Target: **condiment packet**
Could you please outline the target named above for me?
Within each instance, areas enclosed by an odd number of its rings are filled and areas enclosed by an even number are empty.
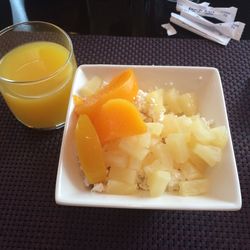
[[[217,8],[211,7],[205,4],[199,4],[192,2],[188,0],[177,0],[176,9],[178,11],[192,11],[196,13],[201,16],[212,17],[217,19],[223,22],[233,22],[235,19],[236,14],[238,9],[235,7],[221,8]]]
[[[186,29],[203,37],[216,42],[223,45],[227,45],[231,38],[227,36],[220,34],[218,31],[214,30],[213,30],[209,27],[205,27],[190,20],[182,16],[175,13],[171,13],[171,16],[170,21],[173,23],[177,24],[177,25]]]
[[[220,32],[222,34],[236,40],[240,40],[241,36],[245,26],[245,24],[241,22],[234,22],[218,23],[216,24],[211,22],[200,16],[196,13],[192,11],[181,11],[181,16],[182,16],[190,20],[195,22],[206,26],[216,30]]]
[[[162,24],[161,27],[165,29],[166,29],[168,36],[171,36],[176,34],[177,32],[173,26],[169,23],[165,23],[167,24]]]

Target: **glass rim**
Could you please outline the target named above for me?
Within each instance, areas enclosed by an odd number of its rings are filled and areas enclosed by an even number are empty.
[[[40,24],[47,25],[57,29],[59,31],[64,35],[69,43],[69,54],[67,59],[64,64],[57,69],[53,72],[42,78],[34,80],[23,80],[21,81],[10,79],[3,77],[0,74],[0,81],[3,81],[8,84],[19,84],[24,85],[32,83],[34,84],[39,83],[54,77],[55,76],[63,70],[67,65],[71,59],[73,52],[73,45],[70,37],[69,36],[63,29],[56,25],[48,22],[40,21],[24,21],[26,22],[21,22],[8,26],[1,30],[0,31],[0,38],[5,34],[8,32],[12,31],[15,28],[21,25],[25,25]],[[1,57],[0,60],[1,62]]]

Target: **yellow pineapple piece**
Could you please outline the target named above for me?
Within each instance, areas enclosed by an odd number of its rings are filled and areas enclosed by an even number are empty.
[[[142,146],[138,141],[138,140],[137,136],[131,136],[133,137],[129,137],[121,139],[118,147],[124,152],[126,152],[128,155],[133,157],[141,161],[146,157],[149,152],[149,149]]]
[[[192,134],[196,139],[199,142],[203,144],[209,144],[214,138],[213,134],[211,133],[210,129],[202,118],[195,118],[192,125]]]
[[[206,179],[201,179],[197,180],[181,181],[179,184],[179,188],[180,186],[179,193],[182,195],[187,196],[191,196],[203,194],[207,192],[208,190],[208,180]]]
[[[163,128],[162,135],[163,137],[167,137],[170,134],[174,133],[178,133],[180,130],[179,126],[178,117],[176,115],[172,114],[168,114],[164,116],[163,123],[164,127]]]
[[[147,183],[149,187],[150,196],[152,197],[156,197],[162,195],[165,191],[171,179],[171,175],[170,172],[166,171],[158,170],[157,171],[149,172],[145,175],[147,175]]]
[[[142,162],[139,160],[131,156],[130,155],[128,162],[128,167],[129,169],[140,170],[142,166]]]
[[[197,155],[203,160],[211,167],[215,166],[216,164],[216,163],[220,162],[221,158],[221,152],[222,154],[221,148],[213,146],[209,146],[200,144],[198,144],[194,147],[193,152]]]
[[[203,177],[202,173],[192,164],[189,162],[185,162],[187,163],[181,164],[179,165],[182,173],[183,173],[184,177],[188,180],[199,179]]]
[[[177,120],[178,126],[178,132],[180,133],[184,133],[186,137],[186,141],[189,142],[191,139],[192,134],[191,133],[192,124],[193,122],[191,118],[184,115],[180,116],[179,116]]]
[[[189,156],[189,152],[185,134],[181,133],[173,133],[175,134],[171,134],[167,137],[166,142],[167,147],[174,161],[178,163],[183,163],[187,161]]]
[[[166,110],[164,105],[163,102],[163,89],[157,89],[157,90],[150,92],[146,97],[147,106],[148,114],[153,120],[154,122],[161,121],[163,118],[164,114]]]
[[[162,164],[164,165],[164,169],[172,169],[173,167],[173,160],[169,152],[168,147],[167,145],[163,143],[158,143],[160,144],[157,144],[152,147],[152,151],[155,158],[155,159],[159,159]]]
[[[135,184],[136,182],[137,173],[136,170],[131,169],[127,168],[123,168],[111,167],[109,172],[108,179],[116,180],[119,181],[130,184]]]
[[[171,89],[165,92],[164,99],[164,103],[167,108],[167,109],[169,112],[173,112],[175,114],[181,114],[182,112],[182,110],[179,103],[179,97],[180,97],[179,93],[175,88],[171,88]]]
[[[181,110],[183,114],[190,116],[191,116],[197,113],[197,102],[194,94],[190,93],[186,93],[180,96],[178,102],[179,100],[179,105]]]
[[[127,167],[128,163],[128,155],[120,150],[115,149],[117,150],[108,151],[104,152],[104,156],[105,164],[106,166],[117,167],[123,168]]]
[[[142,162],[142,167],[144,167],[153,163],[154,160],[156,160],[155,157],[155,155],[150,151],[143,161]]]
[[[79,95],[83,97],[86,96],[90,96],[94,94],[101,86],[103,81],[102,80],[100,77],[94,76],[94,77],[90,79],[90,80],[86,82],[84,86],[80,89],[79,90]]]
[[[190,150],[189,158],[190,159],[188,159],[190,163],[196,167],[202,174],[204,174],[208,166],[208,164],[202,159],[197,155],[191,151]]]
[[[157,137],[161,135],[163,128],[163,124],[158,122],[149,122],[147,123],[146,123],[148,130],[148,131],[152,136],[156,136]]]
[[[146,172],[150,172],[158,170],[168,170],[170,169],[163,164],[162,163],[160,160],[156,159],[157,160],[154,160],[151,164],[144,166],[144,171]]]
[[[110,194],[125,195],[133,194],[135,193],[137,189],[137,185],[135,184],[130,184],[115,180],[110,180],[112,179],[108,180],[106,187],[105,192]]]
[[[227,130],[225,126],[220,126],[213,128],[210,130],[213,136],[213,140],[211,142],[212,145],[219,147],[223,149],[227,143],[228,139],[228,135]]]

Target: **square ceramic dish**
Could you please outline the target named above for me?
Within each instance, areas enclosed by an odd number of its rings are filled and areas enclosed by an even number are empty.
[[[106,207],[148,209],[165,209],[188,210],[237,210],[241,208],[241,195],[239,181],[230,132],[220,75],[217,69],[204,67],[140,66],[116,65],[81,65],[77,70],[74,81],[71,94],[66,121],[62,143],[57,176],[55,198],[57,204],[75,206]],[[182,92],[190,91],[195,92],[198,97],[200,114],[208,119],[213,119],[217,125],[225,125],[229,132],[229,140],[227,145],[223,152],[222,161],[207,174],[211,185],[209,192],[201,196],[185,197],[167,194],[157,198],[151,198],[147,196],[142,192],[137,195],[123,196],[89,192],[91,191],[84,187],[82,176],[76,154],[74,142],[74,130],[76,122],[76,117],[73,112],[73,104],[72,95],[76,93],[80,87],[84,85],[87,80],[94,76],[100,76],[104,81],[108,81],[123,70],[131,67],[135,72],[140,88],[146,90],[154,88],[155,86],[164,88],[167,85],[173,85]]]

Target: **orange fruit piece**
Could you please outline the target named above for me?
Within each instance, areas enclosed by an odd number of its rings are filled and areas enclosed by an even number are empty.
[[[117,99],[112,99],[103,104],[99,111],[96,115],[93,121],[95,127],[100,140],[102,144],[112,140],[128,136],[144,133],[146,132],[147,128],[143,120],[142,119],[141,115],[134,104],[129,101],[124,99],[119,98]]]
[[[78,119],[77,124],[75,130],[75,138],[77,151],[78,155],[81,165],[81,167],[89,183],[92,184],[102,182],[106,179],[106,169],[104,161],[102,147],[95,129],[92,123],[87,115],[80,115]]]
[[[129,69],[124,71],[120,74],[112,79],[111,82],[102,88],[95,94],[91,96],[82,98],[82,101],[74,97],[75,101],[75,108],[74,110],[78,115],[83,114],[87,114],[92,118],[101,106],[107,101],[114,98],[122,98],[127,100],[132,101],[137,94],[138,90],[138,85],[133,70]]]

